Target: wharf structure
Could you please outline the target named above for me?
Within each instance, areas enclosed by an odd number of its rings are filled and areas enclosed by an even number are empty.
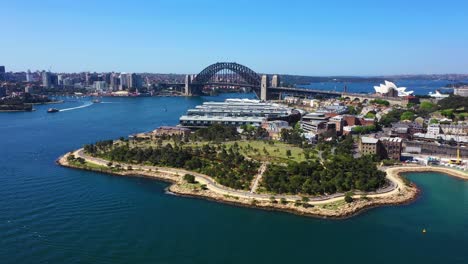
[[[214,124],[218,124],[238,127],[239,126],[246,125],[261,126],[263,122],[270,120],[282,120],[286,119],[294,113],[293,109],[287,107],[279,104],[273,103],[262,102],[258,100],[242,99],[228,99],[223,102],[206,102],[187,111],[187,114],[180,117],[180,126],[185,127],[206,127]]]

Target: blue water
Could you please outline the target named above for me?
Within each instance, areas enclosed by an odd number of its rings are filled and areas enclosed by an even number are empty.
[[[453,84],[453,81],[443,80],[396,80],[388,80],[393,82],[399,87],[406,87],[408,91],[414,91],[414,95],[427,95],[431,92],[436,92],[434,91],[439,90],[443,93],[450,93],[454,90],[450,88],[445,88],[445,86],[449,84]],[[348,92],[359,93],[375,93],[374,86],[379,86],[382,82],[351,82],[353,83],[345,82],[338,82],[326,82],[312,83],[308,85],[302,85],[302,87],[320,90],[343,91],[346,85]],[[468,82],[468,79],[461,82]]]
[[[164,193],[167,184],[146,179],[119,177],[58,167],[54,162],[59,155],[96,140],[115,138],[137,132],[150,130],[161,125],[174,125],[182,113],[205,100],[224,100],[225,95],[212,98],[104,98],[103,103],[48,115],[45,110],[51,106],[36,106],[37,111],[30,113],[0,113],[0,263],[192,263],[468,263],[468,182],[434,173],[411,174],[410,178],[422,188],[422,197],[411,205],[373,209],[348,220],[326,220],[296,216],[291,214],[236,207],[203,200],[179,197]],[[82,106],[90,100],[86,99],[79,102],[68,102],[54,107],[64,109]],[[421,232],[423,228],[427,229],[426,235]]]

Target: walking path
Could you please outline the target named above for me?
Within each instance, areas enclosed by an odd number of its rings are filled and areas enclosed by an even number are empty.
[[[181,169],[153,166],[138,165],[121,163],[114,163],[114,166],[118,164],[124,169],[131,165],[133,171],[140,171],[160,173],[164,173],[180,177],[186,174],[191,174],[195,176],[195,180],[201,184],[205,184],[208,189],[219,194],[224,195],[257,200],[266,201],[270,201],[271,194],[259,194],[255,193],[262,175],[266,169],[267,163],[263,163],[255,180],[254,185],[250,191],[236,190],[219,184],[212,178],[206,175]],[[400,191],[398,186],[403,186],[404,184],[401,178],[396,173],[387,173],[387,178],[390,184],[385,188],[372,193],[366,193],[367,197],[384,197],[394,195]],[[337,194],[314,197],[310,197],[308,203],[314,205],[325,204],[343,200],[344,194],[342,193],[335,193]],[[104,159],[93,157],[85,154],[83,149],[78,149],[72,153],[76,158],[81,157],[87,162],[106,167],[109,161]],[[276,199],[284,199],[287,201],[292,202],[303,199],[302,197],[297,195],[274,195]],[[364,193],[355,192],[354,198],[358,198]]]
[[[259,169],[259,173],[254,177],[253,184],[250,192],[255,194],[258,188],[259,183],[262,178],[263,175],[266,170],[268,164],[269,163],[263,162]]]

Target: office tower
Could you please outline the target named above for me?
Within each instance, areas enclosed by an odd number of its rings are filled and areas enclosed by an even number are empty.
[[[120,82],[119,75],[116,73],[112,73],[110,79],[110,85],[111,89],[115,91],[119,89]]]
[[[26,73],[26,81],[28,82],[32,82],[32,77],[31,72],[28,68],[28,71]]]
[[[119,90],[126,90],[128,87],[128,78],[126,73],[121,73],[120,76],[120,83]]]
[[[41,75],[42,77],[42,86],[46,88],[50,88],[51,85],[50,74],[49,72],[43,71]]]
[[[6,79],[5,74],[6,70],[5,72],[5,66],[0,66],[0,81],[5,81]]]
[[[64,76],[60,74],[58,75],[57,76],[57,84],[59,85],[63,85],[63,82]]]

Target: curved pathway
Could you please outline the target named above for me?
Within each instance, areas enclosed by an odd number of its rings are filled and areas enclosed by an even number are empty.
[[[254,199],[268,201],[273,195],[269,194],[260,194],[249,191],[236,190],[219,184],[212,178],[206,175],[182,169],[170,168],[166,167],[150,166],[119,163],[114,163],[114,165],[118,164],[123,168],[131,166],[132,170],[153,171],[177,176],[181,176],[186,174],[190,174],[194,175],[196,180],[201,184],[205,184],[208,189],[219,194],[233,196],[241,198]],[[404,183],[397,173],[387,173],[387,178],[389,181],[389,186],[372,193],[366,193],[367,197],[384,197],[397,194],[400,190],[400,186],[404,186]],[[316,205],[330,203],[343,200],[344,194],[341,193],[336,194],[316,197],[309,197],[309,204]],[[85,154],[83,147],[71,153],[77,158],[82,158],[87,162],[106,167],[109,161],[104,159],[93,157]],[[292,202],[303,199],[302,197],[297,195],[275,195],[274,194],[275,199],[284,199],[287,201]],[[257,183],[253,182],[255,187],[264,171],[261,167],[259,174],[256,178]],[[359,192],[355,192],[354,198],[358,198],[365,193]],[[264,164],[266,170],[266,164]]]

